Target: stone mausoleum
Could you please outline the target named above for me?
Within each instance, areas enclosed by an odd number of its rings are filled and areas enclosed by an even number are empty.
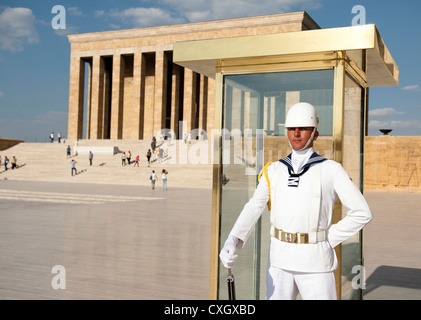
[[[173,63],[173,46],[175,42],[182,41],[225,38],[282,33],[321,28],[304,12],[287,13],[243,18],[154,27],[69,35],[71,47],[68,131],[68,139],[150,139],[162,129],[171,129],[178,137],[195,129],[210,132],[214,127],[214,102],[215,84],[213,79]]]

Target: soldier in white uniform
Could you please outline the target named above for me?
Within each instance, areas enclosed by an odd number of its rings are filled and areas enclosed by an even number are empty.
[[[317,130],[319,122],[316,110],[310,103],[297,103],[288,112],[285,126],[292,152],[289,156],[267,166],[267,177],[262,176],[253,196],[245,206],[233,227],[220,253],[220,260],[226,268],[232,268],[236,257],[235,250],[243,248],[253,228],[269,201],[271,205],[271,223],[270,242],[266,286],[266,299],[296,299],[299,292],[303,299],[337,299],[335,280],[333,272],[338,266],[336,254],[333,248],[362,229],[373,218],[370,209],[361,193],[340,164],[334,161],[325,159],[314,152],[313,145],[319,134]],[[335,201],[338,197],[344,206],[349,210],[342,220],[332,225],[332,212]]]

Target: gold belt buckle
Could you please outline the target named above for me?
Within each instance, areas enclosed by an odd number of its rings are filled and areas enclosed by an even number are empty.
[[[292,243],[297,243],[297,233],[288,233],[283,231],[282,233],[282,237],[285,242]]]
[[[303,244],[308,244],[309,242],[309,238],[308,233],[300,233],[300,243]]]
[[[283,231],[281,231],[281,238],[280,240],[288,243],[305,244],[309,243],[308,234],[306,233],[290,233]],[[299,239],[299,243],[298,241]]]

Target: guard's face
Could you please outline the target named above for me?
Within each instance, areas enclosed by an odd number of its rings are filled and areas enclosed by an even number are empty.
[[[315,128],[311,127],[290,127],[292,128],[287,128],[287,135],[291,145],[294,150],[300,150],[305,146],[307,142],[310,138],[313,130]],[[315,141],[319,134],[316,130],[313,140],[308,146],[308,147],[312,147],[313,145],[313,141]]]

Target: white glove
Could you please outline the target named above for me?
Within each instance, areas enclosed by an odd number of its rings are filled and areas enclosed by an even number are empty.
[[[227,239],[221,251],[219,256],[221,261],[224,266],[224,267],[229,269],[233,267],[234,263],[235,259],[239,256],[234,254],[236,249],[241,249],[243,244],[243,241],[236,237],[230,234]]]

